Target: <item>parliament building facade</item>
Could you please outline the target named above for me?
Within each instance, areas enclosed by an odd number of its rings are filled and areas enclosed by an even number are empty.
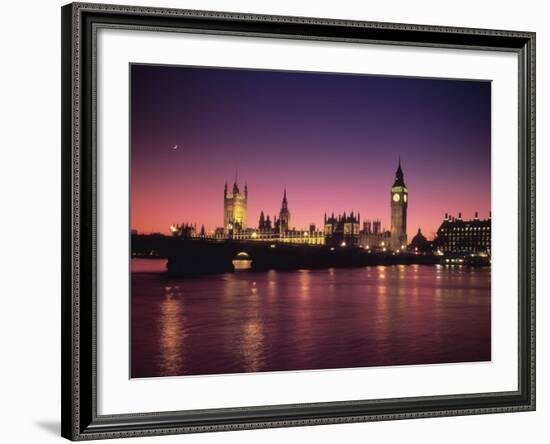
[[[314,245],[326,245],[332,247],[343,247],[352,246],[372,250],[397,250],[406,246],[407,238],[406,234],[407,222],[408,191],[405,185],[403,171],[399,162],[391,192],[391,230],[384,229],[379,219],[363,221],[361,226],[361,214],[353,212],[335,215],[333,211],[329,217],[325,212],[323,227],[319,229],[313,224],[308,227],[297,229],[291,225],[291,213],[286,189],[284,190],[279,212],[272,217],[262,210],[257,224],[250,224],[248,217],[248,187],[245,182],[242,192],[236,178],[231,189],[226,182],[224,189],[223,227],[217,228],[212,235],[207,235],[203,227],[198,231],[196,225],[184,224],[171,226],[170,228],[174,236],[190,238],[212,238],[218,240],[251,241]]]
[[[409,243],[407,237],[407,217],[409,194],[401,164],[399,160],[393,183],[390,189],[391,229],[384,228],[379,219],[361,221],[361,214],[355,212],[336,214],[324,215],[323,226],[319,229],[314,224],[298,229],[293,227],[287,190],[284,189],[280,208],[277,214],[271,216],[262,209],[257,223],[249,223],[248,212],[249,191],[245,182],[242,193],[236,178],[231,189],[224,185],[223,226],[218,228],[212,233],[207,234],[203,226],[198,230],[196,224],[171,225],[170,230],[174,236],[192,239],[201,239],[270,242],[274,248],[276,243],[321,246],[325,245],[332,248],[355,247],[373,251],[390,252],[410,251],[416,254],[433,253],[441,255],[472,255],[491,256],[491,217],[481,220],[476,212],[472,220],[463,220],[460,212],[456,218],[447,214],[437,231],[435,239],[428,241],[419,228],[417,233]]]

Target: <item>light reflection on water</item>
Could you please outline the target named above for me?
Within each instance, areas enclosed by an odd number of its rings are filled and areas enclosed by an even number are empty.
[[[479,269],[414,266],[385,266],[348,269],[307,270],[257,273],[249,271],[188,279],[169,279],[160,273],[133,272],[132,277],[132,334],[131,345],[132,377],[139,377],[358,367],[370,366],[475,361],[490,360],[490,269]],[[132,265],[133,270],[149,271],[146,263]],[[158,262],[153,267],[160,269]]]
[[[161,355],[160,369],[163,374],[173,375],[178,374],[183,367],[183,356],[184,340],[186,335],[185,328],[184,319],[182,315],[183,307],[183,301],[180,299],[174,299],[171,287],[165,287],[165,297],[161,304],[161,316],[162,322],[159,324],[161,329],[160,340],[160,346],[163,351]]]

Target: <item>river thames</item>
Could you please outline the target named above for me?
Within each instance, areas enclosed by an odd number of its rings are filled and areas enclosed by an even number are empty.
[[[348,269],[303,270],[286,272],[254,272],[247,270],[195,278],[175,279],[164,276],[165,260],[133,259],[131,281],[131,378],[167,376],[345,368],[379,366],[490,361],[491,357],[491,273],[489,267],[479,268],[410,265],[404,266],[376,266]]]

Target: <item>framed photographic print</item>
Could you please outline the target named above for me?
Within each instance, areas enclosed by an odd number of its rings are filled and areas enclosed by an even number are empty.
[[[75,440],[521,411],[535,409],[535,33],[75,3],[62,7],[62,172],[63,232],[62,255],[62,436]]]

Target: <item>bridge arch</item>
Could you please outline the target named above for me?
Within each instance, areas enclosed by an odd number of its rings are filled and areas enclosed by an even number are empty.
[[[234,257],[232,261],[233,266],[236,271],[239,270],[246,270],[251,268],[252,266],[252,260],[251,256],[248,252],[244,251],[239,251]]]

